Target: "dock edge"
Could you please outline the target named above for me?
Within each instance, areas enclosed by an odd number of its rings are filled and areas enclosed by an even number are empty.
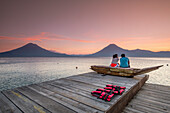
[[[145,75],[145,76],[146,77],[142,78],[138,76],[135,76],[134,79],[141,79],[140,82],[137,83],[125,93],[125,96],[121,96],[123,97],[119,99],[114,105],[110,107],[111,108],[107,110],[106,113],[121,113],[124,109],[128,103],[128,102],[132,101],[131,100],[137,93],[145,83],[148,79],[149,77],[149,75]]]

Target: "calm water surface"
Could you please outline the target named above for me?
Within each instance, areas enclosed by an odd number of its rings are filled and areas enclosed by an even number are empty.
[[[77,57],[71,58],[54,58],[48,57],[50,58],[45,57],[47,58],[0,58],[0,90],[10,89],[13,88],[41,82],[65,77],[73,75],[84,73],[90,72],[93,71],[89,69],[91,65],[109,65],[111,61],[111,57],[89,58],[75,58]],[[157,84],[168,85],[170,86],[170,58],[139,58],[131,57],[130,59],[131,63],[131,67],[138,68],[142,68],[152,66],[163,65],[161,64],[165,65],[165,66],[161,68],[158,70],[148,73],[150,76],[149,80],[146,82]],[[168,67],[167,65],[168,63],[169,65]],[[78,69],[75,68],[78,67]]]

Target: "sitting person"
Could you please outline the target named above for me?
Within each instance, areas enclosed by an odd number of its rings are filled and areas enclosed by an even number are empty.
[[[130,68],[130,62],[128,58],[124,56],[126,55],[124,54],[121,55],[122,58],[120,58],[120,67],[125,68]]]
[[[118,64],[119,59],[117,54],[114,54],[113,57],[112,61],[110,65],[112,67],[119,67],[119,62]]]

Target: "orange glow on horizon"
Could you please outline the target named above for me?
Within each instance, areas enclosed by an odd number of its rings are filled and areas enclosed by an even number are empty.
[[[156,52],[161,51],[170,51],[170,38],[149,37],[138,37],[114,38],[116,39],[108,38],[101,38],[105,36],[95,35],[93,36],[95,37],[90,36],[88,36],[92,38],[88,39],[89,40],[83,39],[85,40],[68,37],[61,35],[54,34],[47,32],[41,32],[40,34],[27,37],[20,38],[18,37],[14,37],[0,36],[0,40],[3,41],[17,41],[21,42],[23,43],[19,44],[16,45],[20,45],[20,47],[27,43],[32,42],[37,44],[43,48],[46,48],[47,50],[51,50],[56,52],[70,54],[91,54],[99,51],[108,45],[113,43],[120,47],[124,49],[132,50],[137,49],[148,50]],[[6,44],[1,44],[0,47],[0,52],[2,52],[10,50],[17,48],[17,46]]]

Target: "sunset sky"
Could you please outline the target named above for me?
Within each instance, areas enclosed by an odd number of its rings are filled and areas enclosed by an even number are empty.
[[[87,54],[96,52],[110,44],[115,44],[123,48],[131,50],[134,49],[142,49],[154,51],[170,51],[170,0],[0,0],[0,52],[11,50],[24,45],[30,42],[35,43],[42,47],[46,49],[51,50],[58,52],[70,54]]]

